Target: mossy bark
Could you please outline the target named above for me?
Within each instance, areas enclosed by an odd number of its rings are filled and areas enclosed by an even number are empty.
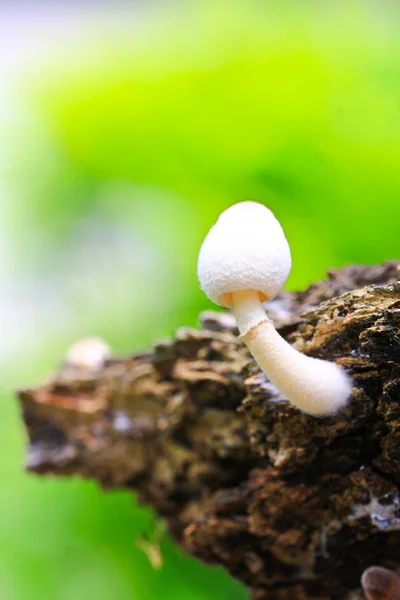
[[[205,562],[223,565],[250,589],[255,600],[328,600],[358,597],[361,572],[373,563],[395,569],[400,563],[400,264],[391,262],[377,267],[351,267],[330,272],[328,278],[299,293],[285,293],[265,307],[281,334],[305,354],[336,361],[350,372],[355,383],[350,406],[336,416],[322,419],[306,416],[287,402],[258,368],[238,336],[232,314],[208,312],[201,316],[201,329],[179,328],[173,340],[158,342],[149,353],[125,359],[110,360],[95,374],[65,366],[40,388],[21,391],[19,395],[29,439],[27,466],[36,473],[75,474],[98,479],[105,488],[135,489],[140,499],[164,517],[179,544]]]

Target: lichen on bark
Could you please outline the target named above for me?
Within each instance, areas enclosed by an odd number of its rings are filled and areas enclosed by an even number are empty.
[[[307,355],[336,361],[351,373],[355,385],[350,405],[334,417],[319,419],[304,414],[287,402],[259,369],[238,337],[235,320],[230,313],[203,313],[200,329],[180,328],[173,339],[158,342],[150,352],[125,359],[111,359],[96,373],[65,366],[40,388],[20,391],[19,396],[29,437],[27,465],[31,471],[61,475],[77,474],[98,479],[104,487],[136,490],[139,498],[163,516],[179,544],[205,562],[223,565],[248,587],[256,600],[335,600],[360,597],[358,589],[362,571],[373,563],[394,569],[400,564],[400,264],[391,262],[375,267],[354,266],[330,272],[328,278],[299,293],[284,293],[265,306],[281,335]]]

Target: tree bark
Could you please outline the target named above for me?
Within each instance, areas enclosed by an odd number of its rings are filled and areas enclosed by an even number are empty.
[[[205,562],[223,565],[250,589],[256,600],[335,600],[360,597],[359,582],[363,570],[373,564],[395,569],[400,563],[400,263],[389,262],[377,267],[354,266],[330,272],[328,278],[299,293],[285,293],[265,306],[281,335],[308,355],[336,361],[349,371],[355,384],[350,405],[335,417],[316,418],[305,415],[287,402],[260,371],[238,336],[234,317],[229,313],[206,312],[201,317],[201,329],[179,328],[173,340],[159,341],[150,352],[129,358],[108,360],[96,373],[66,365],[41,387],[18,393],[29,438],[27,468],[40,474],[79,475],[98,479],[104,487],[135,490],[142,502],[152,506],[165,519],[178,544]]]

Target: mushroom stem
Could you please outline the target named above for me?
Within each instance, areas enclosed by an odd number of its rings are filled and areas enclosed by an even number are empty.
[[[321,416],[333,414],[345,405],[351,393],[351,381],[342,369],[334,363],[306,356],[295,349],[282,338],[275,329],[273,324],[266,314],[257,291],[248,291],[232,292],[232,303],[241,337],[246,344],[257,363],[276,387],[295,405],[304,412],[316,416]]]

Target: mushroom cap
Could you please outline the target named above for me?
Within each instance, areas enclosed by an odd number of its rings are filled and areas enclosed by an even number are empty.
[[[81,369],[96,370],[102,367],[105,361],[111,358],[111,350],[107,343],[100,338],[96,337],[87,337],[79,340],[71,345],[67,351],[64,358],[64,364],[70,367]]]
[[[249,200],[235,204],[223,212],[206,237],[200,250],[198,262],[198,277],[202,289],[213,302],[224,307],[232,307],[232,292],[252,290],[258,291],[262,300],[269,300],[276,296],[286,282],[291,266],[291,258],[290,249],[282,228],[272,211],[261,204]]]
[[[373,566],[364,571],[361,580],[362,586],[368,600],[395,600],[396,598],[400,598],[400,578],[395,572],[382,567]]]

